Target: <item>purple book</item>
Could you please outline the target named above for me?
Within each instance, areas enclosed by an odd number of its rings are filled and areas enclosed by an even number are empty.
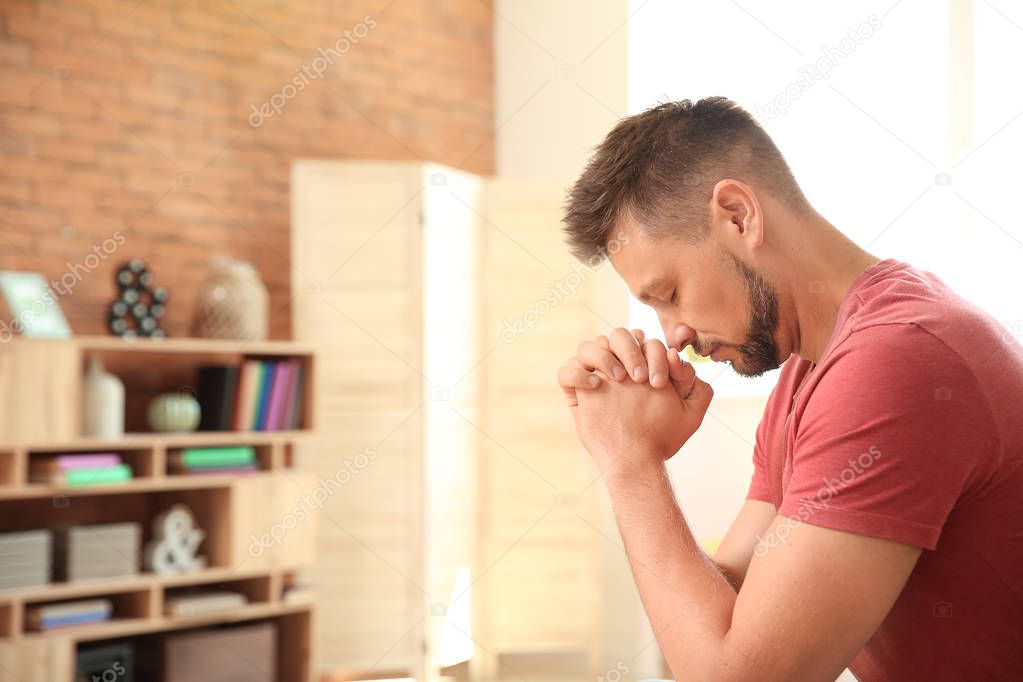
[[[289,377],[292,370],[290,361],[277,362],[274,368],[274,375],[272,384],[267,418],[262,428],[266,430],[281,430],[283,421],[283,414],[286,404],[287,387],[289,383]]]
[[[68,470],[82,468],[99,468],[117,465],[122,463],[122,458],[118,455],[114,453],[98,453],[94,454],[73,454],[61,455],[53,458],[53,466],[61,470]]]
[[[246,466],[230,467],[207,467],[199,469],[193,469],[188,471],[187,475],[206,474],[221,474],[244,473],[255,471],[257,470],[256,464]]]

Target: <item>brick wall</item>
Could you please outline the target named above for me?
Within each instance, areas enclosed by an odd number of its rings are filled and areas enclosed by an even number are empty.
[[[260,271],[271,293],[271,339],[290,336],[289,161],[301,157],[420,159],[436,161],[484,174],[493,172],[492,17],[487,5],[477,0],[280,0],[143,0],[0,1],[0,269],[33,270],[72,286],[59,301],[75,333],[105,333],[108,302],[113,298],[115,265],[134,256],[148,261],[157,283],[172,292],[164,328],[175,337],[190,333],[194,298],[209,258],[218,253],[252,261]],[[109,242],[119,231],[124,243]]]

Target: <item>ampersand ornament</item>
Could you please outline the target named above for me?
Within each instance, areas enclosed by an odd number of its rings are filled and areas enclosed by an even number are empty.
[[[195,556],[206,534],[196,526],[194,517],[188,507],[178,503],[156,517],[153,524],[153,537],[146,546],[144,554],[145,564],[148,569],[159,575],[194,572],[206,568],[207,558]]]

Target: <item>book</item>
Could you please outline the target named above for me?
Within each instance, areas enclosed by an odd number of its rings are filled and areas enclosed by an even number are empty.
[[[179,471],[175,468],[175,473],[185,473],[193,475],[217,475],[242,474],[257,471],[258,467],[254,464],[240,466],[206,467],[195,469],[186,469]]]
[[[222,446],[220,447],[196,448],[190,448],[168,454],[168,462],[172,469],[188,471],[212,468],[243,467],[254,464],[255,460],[255,452],[251,446]]]
[[[26,608],[26,622],[29,628],[35,630],[46,630],[54,628],[108,620],[113,612],[113,603],[108,599],[91,599],[68,602],[30,606]]]
[[[265,361],[261,363],[264,371],[262,373],[263,379],[260,385],[259,402],[256,419],[253,425],[253,430],[266,430],[266,419],[268,415],[270,398],[277,362],[273,361]]]
[[[35,530],[0,533],[0,546],[1,550],[0,557],[9,556],[23,549],[34,551],[42,545],[48,553],[52,535],[50,530],[43,529]]]
[[[92,467],[83,467],[45,472],[31,472],[30,477],[30,482],[76,487],[106,484],[128,481],[132,479],[132,468],[126,464],[117,464],[112,466]]]
[[[138,574],[140,566],[140,552],[142,529],[138,522],[65,526],[54,528],[54,574],[56,579],[70,581],[115,577]]]
[[[229,591],[211,591],[196,594],[168,595],[165,599],[165,614],[169,616],[189,616],[200,615],[238,608],[247,604],[247,598],[242,594]]]
[[[0,589],[13,589],[23,587],[35,587],[49,584],[51,581],[51,576],[48,568],[43,568],[30,573],[0,577]]]
[[[82,468],[98,468],[117,465],[123,462],[121,456],[115,453],[85,453],[81,454],[67,454],[44,457],[33,457],[30,464],[31,472],[44,472],[61,471]]]
[[[298,359],[292,358],[287,361],[288,370],[285,379],[283,402],[279,416],[279,420],[277,428],[281,430],[290,429],[292,408],[294,392],[296,388],[297,377],[301,364]]]
[[[0,589],[45,585],[51,581],[51,558],[52,532],[46,529],[37,530],[13,532],[0,534]]]
[[[198,368],[197,385],[197,399],[200,405],[200,422],[198,431],[213,431],[230,430],[236,396],[239,371],[237,365],[205,365]]]
[[[242,365],[239,376],[235,406],[233,426],[235,430],[241,431],[250,430],[253,420],[254,406],[258,393],[260,376],[260,363],[256,360],[246,360]]]
[[[283,428],[283,420],[287,399],[287,392],[290,381],[290,375],[294,368],[291,360],[277,362],[274,368],[274,378],[272,383],[268,414],[263,427],[267,430],[279,430]]]
[[[42,630],[48,630],[61,627],[102,622],[110,619],[110,614],[99,611],[58,617],[37,619],[30,617],[29,626],[31,629]]]
[[[296,371],[292,389],[289,398],[289,405],[285,422],[287,429],[297,429],[300,425],[303,393],[305,388],[304,384],[305,380],[305,369],[303,363],[296,361]]]

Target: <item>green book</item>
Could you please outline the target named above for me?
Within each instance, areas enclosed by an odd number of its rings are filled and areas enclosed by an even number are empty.
[[[132,480],[132,470],[128,464],[119,464],[102,467],[92,468],[78,468],[65,471],[65,484],[72,487],[105,484]]]
[[[183,449],[180,453],[171,453],[171,466],[189,469],[242,467],[252,464],[255,460],[254,449],[250,446],[224,446],[222,447],[196,448]]]
[[[259,430],[259,426],[261,418],[270,378],[269,366],[267,362],[259,361],[258,366],[258,372],[257,389],[254,396],[254,402],[251,407],[252,411],[250,416],[249,429],[253,431]]]

